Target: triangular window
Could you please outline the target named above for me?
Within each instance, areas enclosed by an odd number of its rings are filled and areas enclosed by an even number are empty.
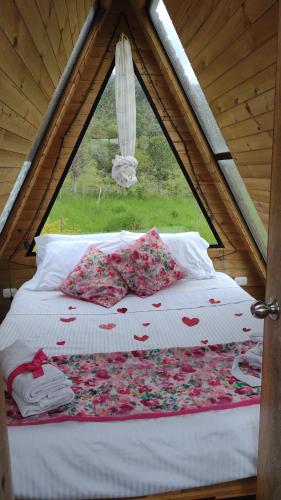
[[[136,124],[137,130],[136,157],[139,163],[137,173],[139,182],[128,189],[117,186],[111,175],[112,160],[119,151],[115,107],[114,78],[114,71],[110,76],[89,125],[80,140],[80,145],[57,194],[56,198],[41,232],[68,233],[88,233],[113,232],[125,229],[133,231],[144,231],[154,226],[161,232],[198,231],[211,245],[216,246],[220,241],[211,223],[207,218],[203,208],[189,184],[189,180],[180,167],[139,82],[136,77],[136,105],[137,115]]]
[[[196,76],[165,6],[163,0],[151,0],[149,11],[153,23],[160,39],[166,51],[175,72],[194,112],[201,126],[203,134],[208,142],[220,169],[224,176],[232,194],[257,245],[265,260],[266,259],[267,239],[267,233],[253,202],[247,190],[242,178],[229,150]]]

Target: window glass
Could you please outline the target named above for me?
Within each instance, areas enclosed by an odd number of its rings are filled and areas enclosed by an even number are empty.
[[[94,0],[90,9],[87,17],[72,51],[71,55],[62,74],[55,90],[49,103],[48,108],[44,116],[40,127],[39,127],[28,155],[22,166],[2,212],[0,215],[0,233],[1,233],[11,212],[18,195],[24,183],[30,168],[48,128],[54,112],[56,110],[60,97],[64,90],[68,80],[71,75],[73,69],[89,31],[92,26],[96,11],[96,0]]]
[[[188,98],[204,132],[211,146],[214,153],[220,153],[227,152],[228,148],[218,126],[199,83],[184,49],[162,0],[154,0],[151,2],[150,13],[151,17],[162,42]]]
[[[227,181],[231,191],[240,209],[242,214],[247,222],[250,230],[253,235],[255,235],[255,240],[264,258],[266,258],[267,246],[267,232],[257,212],[254,204],[248,192],[237,168],[233,160],[219,160],[218,163]]]
[[[112,232],[124,229],[135,231],[145,231],[155,226],[162,232],[177,232],[193,230],[198,231],[212,245],[218,244],[215,236],[193,194],[137,78],[136,79],[136,157],[139,163],[137,171],[138,183],[128,189],[119,187],[111,177],[112,160],[119,151],[115,106],[114,80],[115,76],[113,72],[88,127],[44,227],[42,232],[83,233]]]

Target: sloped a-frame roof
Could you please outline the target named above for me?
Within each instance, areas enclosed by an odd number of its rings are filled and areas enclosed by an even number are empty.
[[[198,2],[191,0],[165,0],[165,4],[186,52],[190,60],[233,157],[259,214],[266,227],[268,226],[273,132],[273,117],[276,77],[278,10],[278,0],[254,0],[215,1]]]
[[[223,270],[234,276],[247,276],[249,286],[258,293],[258,289],[263,286],[265,269],[262,259],[220,172],[176,77],[160,42],[154,30],[143,2],[124,0],[116,2],[100,2],[96,16],[63,94],[52,116],[51,122],[35,157],[28,175],[1,235],[0,265],[3,271],[1,277],[2,288],[9,286],[18,286],[34,272],[34,258],[26,255],[25,241],[31,242],[46,211],[57,186],[77,147],[77,142],[95,107],[108,73],[113,63],[115,46],[121,32],[125,32],[131,41],[135,66],[150,98],[161,119],[167,134],[173,144],[174,150],[188,174],[207,212],[211,218],[224,246],[210,251],[212,257],[218,270]],[[34,106],[38,106],[36,91],[28,95]],[[22,96],[22,102],[28,116],[27,98]],[[55,4],[49,0],[49,15]],[[18,100],[19,112],[22,104]],[[13,144],[17,144],[16,137]]]

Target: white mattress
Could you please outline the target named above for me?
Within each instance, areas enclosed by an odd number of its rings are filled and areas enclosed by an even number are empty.
[[[55,424],[9,428],[9,438],[14,488],[14,494],[25,498],[62,500],[117,497],[131,497],[159,492],[190,488],[248,477],[256,474],[259,415],[259,405],[247,407],[166,418],[102,423],[67,422]],[[57,292],[31,292],[21,288],[14,299],[11,309],[0,328],[0,350],[20,337],[36,348],[42,347],[49,354],[104,352],[154,348],[199,345],[202,339],[208,339],[209,344],[245,340],[249,338],[242,328],[251,328],[251,333],[261,334],[264,324],[252,317],[249,308],[253,299],[231,279],[223,273],[217,273],[214,279],[199,281],[183,280],[144,300],[130,295],[110,309],[65,297]],[[184,316],[200,318],[198,325],[190,328],[184,325],[180,319]],[[116,323],[114,330],[100,330],[99,324]],[[134,340],[134,334],[150,336],[145,343]],[[75,321],[68,323],[59,320],[64,317],[76,317]],[[128,308],[125,315],[116,311],[122,307]],[[65,340],[65,346],[57,346],[55,342]],[[221,302],[210,305],[211,298]],[[150,322],[149,327],[143,327],[142,322]],[[162,303],[158,309],[152,305]],[[69,305],[77,308],[69,310]],[[240,317],[234,313],[243,313]]]

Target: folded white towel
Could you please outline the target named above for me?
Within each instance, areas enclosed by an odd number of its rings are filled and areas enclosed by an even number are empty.
[[[23,417],[48,411],[62,405],[70,403],[74,399],[74,394],[70,386],[70,382],[63,373],[53,365],[47,363],[42,365],[43,375],[35,378],[32,371],[26,371],[16,376],[12,383],[12,395],[18,406]],[[22,364],[27,363],[31,363],[36,353],[36,351],[20,340],[16,340],[12,345],[0,352],[0,363],[4,380],[6,384],[11,373]]]
[[[247,384],[252,387],[257,387],[261,386],[261,377],[257,377],[245,373],[241,370],[240,365],[243,361],[248,361],[249,366],[262,368],[263,344],[263,336],[254,334],[250,335],[250,337],[253,340],[257,341],[257,344],[251,349],[250,349],[244,354],[239,355],[235,357],[232,368],[232,375],[239,380]]]
[[[51,394],[43,398],[36,402],[31,403],[24,400],[17,394],[13,391],[13,397],[18,407],[22,417],[26,417],[46,412],[52,410],[56,409],[61,406],[70,403],[74,398],[74,393],[70,387],[65,386],[65,387],[58,390],[53,394]]]

